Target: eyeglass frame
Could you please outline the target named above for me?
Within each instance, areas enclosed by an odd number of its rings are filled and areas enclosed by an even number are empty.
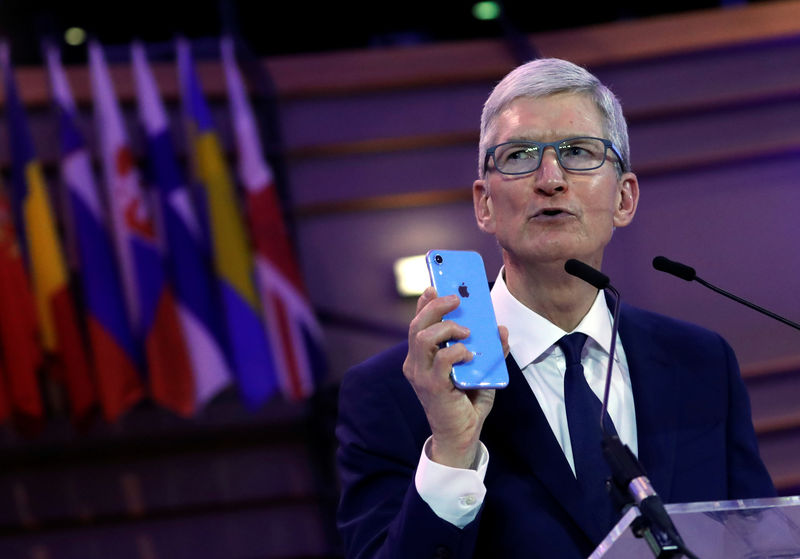
[[[565,170],[578,172],[595,170],[603,166],[607,160],[607,152],[609,148],[613,151],[622,172],[628,171],[620,153],[612,141],[604,138],[585,136],[577,136],[559,140],[552,142],[539,142],[531,140],[519,140],[504,142],[487,148],[484,161],[484,175],[489,171],[488,163],[490,158],[493,159],[495,164],[494,169],[502,174],[511,175],[522,175],[534,172],[540,167],[547,147],[553,147],[559,165]],[[603,159],[599,165],[586,169],[572,169],[565,166],[562,161],[558,146],[563,143],[573,141],[580,139],[587,139],[598,140],[604,144]],[[497,148],[508,144],[529,144],[536,147],[542,151],[536,167],[530,170],[521,172],[505,172],[498,169],[495,157],[495,152]]]

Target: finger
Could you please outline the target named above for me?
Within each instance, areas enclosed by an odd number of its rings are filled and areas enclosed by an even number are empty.
[[[504,355],[507,358],[510,351],[508,340],[509,334],[508,327],[501,325],[497,327],[500,337]]]
[[[426,301],[424,305],[420,308],[410,324],[410,333],[421,331],[432,325],[443,321],[443,316],[454,310],[460,303],[460,298],[456,295],[449,295],[444,297],[435,297]],[[420,304],[423,300],[424,294],[420,299]]]
[[[471,353],[461,344],[452,344],[454,345],[439,349],[432,353],[426,363],[421,363],[417,357],[416,362],[419,366],[415,366],[411,363],[416,360],[409,354],[404,365],[404,374],[411,384],[415,391],[422,400],[427,400],[431,395],[449,393],[456,390],[449,377],[454,364],[466,361],[472,358]]]
[[[423,292],[417,301],[416,310],[415,314],[419,314],[420,312],[429,302],[437,297],[436,289],[432,286],[428,286]]]
[[[474,356],[473,352],[468,349],[463,343],[455,343],[439,350],[435,357],[436,361],[447,363],[450,369],[454,364],[467,363],[473,360]]]
[[[433,385],[437,385],[450,391],[455,388],[450,379],[450,374],[454,365],[471,361],[474,357],[471,351],[468,350],[464,344],[457,343],[440,349],[433,354],[432,365],[431,370],[432,374],[427,380]]]
[[[437,322],[420,331],[411,333],[409,341],[411,350],[415,353],[420,352],[432,356],[447,342],[455,340],[459,340],[467,338],[470,334],[470,330],[452,321],[449,320]]]

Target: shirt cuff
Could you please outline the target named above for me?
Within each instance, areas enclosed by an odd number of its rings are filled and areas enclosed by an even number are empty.
[[[475,469],[465,469],[449,467],[432,461],[429,457],[429,448],[431,441],[430,436],[423,447],[415,478],[416,489],[422,499],[429,505],[436,515],[461,529],[475,519],[483,502],[486,491],[484,480],[489,459],[488,452],[484,444],[480,441],[475,463]]]

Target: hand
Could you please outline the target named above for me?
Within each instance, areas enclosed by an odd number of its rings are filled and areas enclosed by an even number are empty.
[[[441,464],[453,467],[468,468],[472,466],[477,452],[480,434],[484,421],[492,407],[496,390],[484,389],[463,391],[454,386],[449,376],[453,364],[472,360],[472,354],[463,344],[457,343],[447,347],[440,347],[445,341],[466,339],[470,331],[450,320],[442,321],[443,316],[458,307],[460,301],[457,295],[437,297],[434,288],[429,287],[418,300],[416,314],[409,327],[409,349],[402,371],[413,387],[425,411],[432,433],[431,459]],[[499,329],[504,352],[508,353],[508,331],[502,325]]]

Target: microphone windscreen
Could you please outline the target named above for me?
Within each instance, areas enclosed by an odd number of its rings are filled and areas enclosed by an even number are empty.
[[[657,270],[671,274],[687,281],[692,281],[697,277],[694,268],[688,266],[677,262],[672,261],[662,256],[658,256],[653,259],[653,267]]]
[[[566,272],[585,281],[598,289],[604,289],[609,286],[610,282],[609,277],[592,267],[576,259],[570,259],[565,262],[564,268]]]

